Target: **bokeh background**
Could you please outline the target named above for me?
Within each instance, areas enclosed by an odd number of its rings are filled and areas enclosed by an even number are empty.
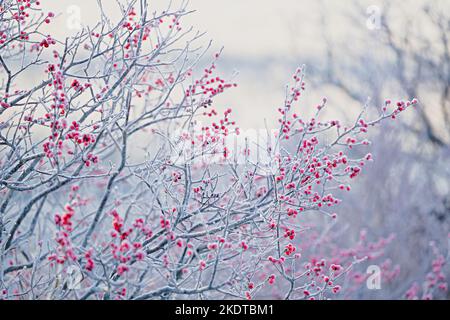
[[[307,92],[301,103],[302,112],[308,113],[325,95],[328,99],[329,113],[351,120],[366,102],[373,108],[382,104],[386,98],[394,100],[418,98],[420,102],[416,112],[405,114],[396,125],[388,125],[372,133],[374,163],[366,169],[365,175],[353,187],[338,210],[341,223],[337,226],[343,245],[358,242],[361,229],[365,229],[368,237],[375,239],[395,234],[395,240],[386,248],[385,256],[401,271],[393,283],[384,283],[381,289],[361,291],[359,298],[399,298],[415,281],[421,286],[432,267],[431,262],[437,250],[449,260],[450,183],[450,1],[427,1],[413,0],[378,1],[326,0],[318,1],[296,0],[273,1],[269,0],[191,0],[189,6],[194,12],[184,18],[184,24],[206,33],[200,41],[205,46],[213,39],[211,53],[225,47],[218,67],[221,73],[238,82],[239,86],[216,99],[217,108],[232,107],[240,127],[244,129],[256,129],[276,125],[277,108],[283,101],[285,86],[297,66],[306,65]],[[90,25],[97,23],[98,11],[92,0],[54,0],[54,11],[60,15],[51,26],[54,37],[64,37],[77,32],[77,24]],[[170,1],[156,0],[150,2],[151,11],[165,10]],[[116,14],[114,1],[102,1],[112,20]],[[444,268],[448,278],[450,273],[448,265]],[[172,1],[171,6],[177,6],[180,2]]]

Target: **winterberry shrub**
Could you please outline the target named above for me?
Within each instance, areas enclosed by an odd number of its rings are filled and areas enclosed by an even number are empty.
[[[323,120],[322,113],[328,103],[325,98],[318,104],[313,117],[306,117],[301,99],[305,91],[304,68],[297,69],[279,109],[278,127],[268,132],[265,142],[253,147],[251,141],[236,143],[242,134],[231,109],[215,105],[215,97],[235,87],[235,83],[218,72],[216,64],[222,52],[213,55],[206,67],[199,67],[211,53],[195,44],[200,35],[183,26],[183,17],[190,12],[184,7],[151,14],[147,0],[121,2],[121,20],[113,22],[102,14],[97,25],[87,28],[66,39],[57,39],[40,31],[57,18],[47,1],[7,0],[1,3],[0,46],[1,77],[0,138],[0,285],[3,299],[86,299],[217,298],[248,299],[257,298],[320,299],[340,297],[362,285],[366,277],[353,268],[363,261],[381,259],[384,248],[392,239],[370,242],[362,236],[358,243],[347,248],[337,245],[333,234],[315,227],[314,216],[338,222],[336,207],[374,156],[368,152],[368,131],[384,121],[390,121],[417,104],[417,100],[392,102],[388,100],[377,109],[365,106],[352,124],[337,119]],[[385,270],[395,277],[395,268],[386,263]],[[411,289],[408,298],[418,294]],[[440,259],[435,268],[438,275]]]

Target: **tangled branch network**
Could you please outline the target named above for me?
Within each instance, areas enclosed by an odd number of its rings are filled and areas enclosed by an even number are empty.
[[[46,7],[52,5],[45,0],[5,0],[0,6],[0,101],[0,296],[4,299],[242,299],[262,298],[283,299],[321,299],[342,296],[364,284],[364,278],[345,280],[362,261],[378,259],[391,238],[368,243],[363,233],[357,247],[347,248],[336,245],[331,234],[312,226],[314,219],[337,223],[337,215],[333,210],[373,156],[365,150],[369,145],[368,130],[416,105],[418,100],[387,102],[378,108],[364,107],[354,123],[347,125],[338,120],[321,120],[328,101],[324,98],[317,106],[313,117],[306,119],[299,103],[305,89],[304,68],[296,70],[280,108],[278,126],[260,143],[239,139],[242,134],[232,116],[232,109],[215,108],[215,97],[237,86],[234,82],[219,75],[216,66],[222,52],[212,55],[205,69],[199,67],[209,55],[209,48],[195,45],[202,34],[183,26],[183,18],[191,12],[185,6],[150,14],[147,0],[119,1],[122,16],[112,23],[99,1],[99,22],[63,40],[43,33],[58,17]]]

